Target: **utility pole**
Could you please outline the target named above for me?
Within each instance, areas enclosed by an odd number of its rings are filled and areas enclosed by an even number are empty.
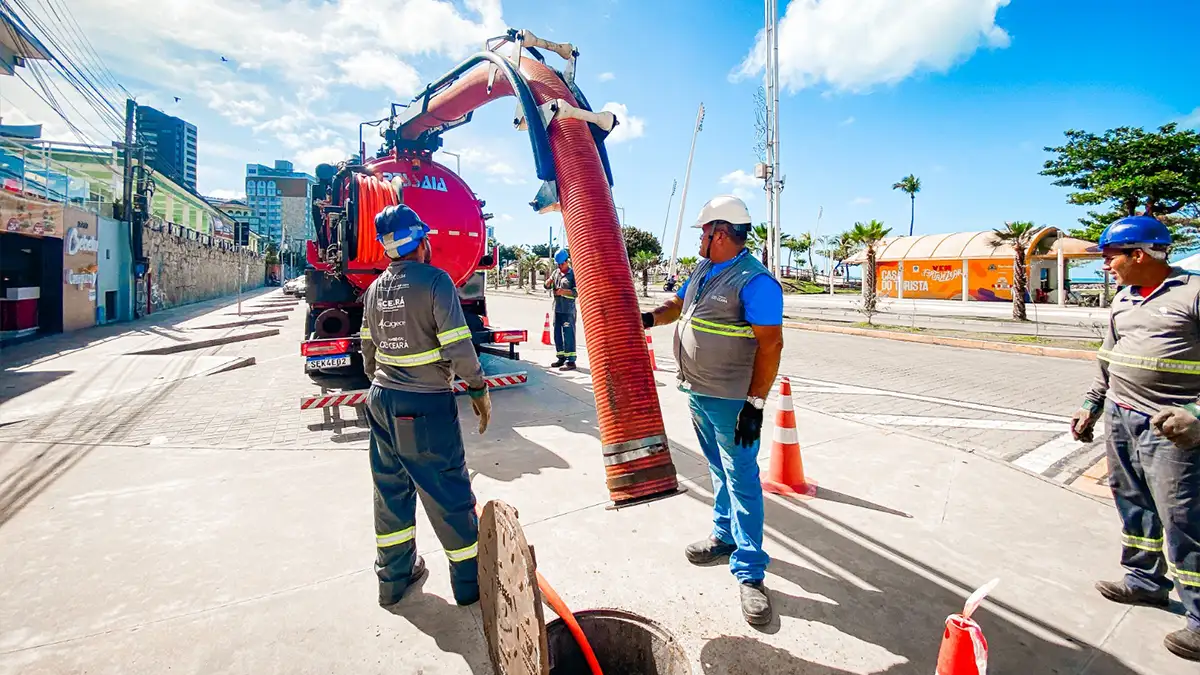
[[[665,236],[668,224],[671,206],[677,187],[677,180],[673,180],[672,188],[668,203],[668,207],[664,219],[664,224],[663,233],[660,239],[660,241],[665,251]]]
[[[670,261],[667,273],[668,279],[675,271],[678,248],[685,211],[687,193],[690,182],[690,176],[698,134],[702,129],[705,112],[703,103],[700,103],[685,175],[685,181],[682,193],[676,232]]]
[[[772,183],[774,190],[773,198],[774,244],[774,266],[776,279],[780,277],[781,240],[782,236],[780,199],[783,186],[782,176],[780,171],[779,124],[779,52],[778,47],[779,41],[777,20],[779,14],[776,0],[769,0],[771,7],[771,33],[773,101],[772,108],[772,123],[773,158]]]

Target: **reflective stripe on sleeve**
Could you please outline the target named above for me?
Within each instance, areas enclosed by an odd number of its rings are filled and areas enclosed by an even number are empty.
[[[693,317],[690,320],[693,329],[702,332],[733,337],[748,338],[753,338],[755,337],[752,327],[748,326],[744,327],[717,323]]]
[[[438,341],[442,346],[446,346],[462,340],[471,338],[471,332],[469,326],[463,326],[437,334]]]
[[[376,534],[377,548],[386,548],[408,542],[414,539],[415,535],[415,525],[398,531],[382,535]]]
[[[478,551],[478,544],[477,542],[460,549],[446,551],[446,555],[451,562],[462,562],[477,557]]]
[[[360,330],[360,339],[372,339],[370,329],[368,325],[364,324]]]
[[[1121,536],[1123,546],[1149,552],[1161,552],[1163,549],[1163,537],[1155,539],[1140,537],[1123,533]]]
[[[384,352],[376,352],[376,359],[379,363],[399,367],[410,367],[431,364],[443,360],[439,349],[434,349],[428,351],[415,354],[398,356]]]
[[[1158,372],[1200,375],[1200,362],[1174,359],[1136,356],[1108,350],[1102,349],[1098,353],[1098,358],[1110,364]]]

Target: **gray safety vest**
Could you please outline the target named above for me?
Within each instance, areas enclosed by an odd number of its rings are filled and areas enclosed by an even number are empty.
[[[719,272],[705,283],[704,279],[714,264],[704,259],[690,277],[674,339],[674,352],[679,371],[680,388],[699,394],[720,398],[741,400],[747,396],[753,373],[753,366],[758,346],[752,327],[745,319],[740,293],[753,278],[770,272],[753,256],[744,251],[731,265]]]

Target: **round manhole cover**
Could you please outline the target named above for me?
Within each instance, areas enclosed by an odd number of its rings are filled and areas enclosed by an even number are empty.
[[[537,584],[535,559],[518,521],[516,510],[508,504],[493,500],[485,504],[480,522],[478,562],[483,626],[491,660],[497,675],[546,675],[549,671],[547,639],[540,595]]]

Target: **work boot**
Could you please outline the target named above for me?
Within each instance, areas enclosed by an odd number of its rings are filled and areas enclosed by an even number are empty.
[[[1164,640],[1164,644],[1168,651],[1181,658],[1193,661],[1200,661],[1200,631],[1189,629],[1182,629],[1167,635]]]
[[[1131,605],[1143,605],[1161,608],[1167,608],[1170,604],[1169,591],[1154,592],[1129,587],[1123,582],[1100,581],[1095,583],[1095,588],[1104,597],[1113,602]]]
[[[770,600],[763,582],[759,581],[743,581],[739,584],[740,590],[740,597],[742,612],[745,619],[750,625],[761,626],[770,623],[772,616],[772,609]]]
[[[381,594],[379,598],[379,605],[384,608],[389,610],[398,603],[406,595],[408,590],[422,581],[427,574],[427,568],[424,560],[422,556],[418,555],[414,562],[408,585],[405,588],[398,596],[390,597],[386,597]]]
[[[559,368],[560,371],[573,371],[577,370],[577,366],[575,362],[568,362]]]
[[[689,562],[696,565],[707,565],[718,561],[731,555],[736,549],[736,544],[727,544],[711,536],[708,538],[688,545],[685,550],[685,554]]]
[[[557,360],[550,364],[549,368],[559,368],[565,364],[566,362],[565,358],[559,357]]]

